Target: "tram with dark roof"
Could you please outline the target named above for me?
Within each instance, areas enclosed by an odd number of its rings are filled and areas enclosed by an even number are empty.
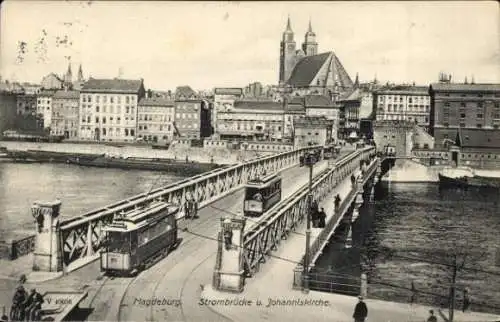
[[[275,174],[260,178],[249,180],[245,188],[245,192],[244,207],[243,211],[245,216],[252,217],[259,217],[276,204],[281,201],[282,193],[282,181],[280,176]]]
[[[116,215],[112,222],[104,227],[105,238],[103,247],[100,258],[101,270],[110,275],[133,275],[149,267],[167,255],[178,244],[176,215],[179,211],[178,207],[172,204],[159,201],[161,202],[155,202],[145,207],[132,210],[128,212]]]

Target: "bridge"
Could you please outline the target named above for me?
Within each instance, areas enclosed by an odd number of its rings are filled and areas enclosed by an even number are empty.
[[[337,159],[318,162],[313,168],[311,189],[309,190],[309,174],[306,168],[298,166],[300,156],[318,147],[310,147],[294,151],[290,151],[205,173],[98,209],[65,221],[59,221],[60,202],[35,204],[32,209],[33,215],[40,219],[35,238],[35,250],[34,263],[40,271],[64,273],[69,280],[71,275],[78,275],[81,267],[88,264],[84,274],[87,279],[99,276],[97,259],[103,238],[101,228],[120,212],[140,208],[154,201],[163,200],[177,204],[182,208],[188,200],[196,200],[200,203],[199,221],[183,220],[184,215],[182,211],[179,215],[180,224],[184,229],[180,231],[181,244],[178,249],[154,266],[135,277],[118,283],[106,278],[86,283],[94,285],[89,292],[90,302],[94,309],[93,318],[100,320],[136,320],[153,319],[196,320],[216,313],[200,307],[196,301],[200,285],[212,279],[214,288],[224,291],[243,291],[246,279],[258,274],[262,266],[271,259],[273,251],[279,248],[304,222],[311,197],[319,201],[330,198],[330,193],[353,174],[358,178],[337,212],[328,214],[326,228],[313,230],[311,238],[311,255],[307,266],[311,268],[326,244],[328,239],[343,218],[356,212],[354,205],[360,205],[360,193],[367,182],[371,182],[379,164],[372,147],[350,152],[343,152]],[[283,179],[282,201],[260,218],[250,220],[241,216],[244,184],[250,179],[264,173],[280,172]],[[137,299],[165,298],[178,299],[180,295],[192,300],[182,302],[182,306],[168,308],[140,305]],[[224,250],[221,232],[226,228],[223,222],[229,216],[234,223],[246,223],[239,226],[233,224],[237,238],[233,242],[233,252]],[[201,267],[205,267],[209,263],[215,263],[215,269],[198,274],[193,274]],[[294,282],[295,287],[302,288],[304,279],[301,275]],[[302,259],[302,268],[306,262]],[[201,276],[194,279],[189,276]]]

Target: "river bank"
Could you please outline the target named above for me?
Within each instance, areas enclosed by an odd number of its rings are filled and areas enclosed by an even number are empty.
[[[43,150],[53,152],[83,154],[93,154],[100,155],[104,154],[126,158],[149,158],[187,160],[202,163],[212,163],[224,165],[233,164],[269,154],[269,153],[250,151],[231,150],[223,148],[205,148],[173,146],[167,150],[159,149],[154,149],[150,146],[142,146],[132,145],[116,146],[104,144],[90,143],[48,143],[28,142],[0,141],[0,146],[4,147],[11,151]]]

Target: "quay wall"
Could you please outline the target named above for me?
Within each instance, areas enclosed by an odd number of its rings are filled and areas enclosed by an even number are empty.
[[[187,156],[190,161],[205,163],[229,164],[233,164],[272,154],[268,152],[231,150],[226,148],[216,147],[199,148],[182,145],[173,146],[167,150],[153,149],[149,146],[139,146],[125,145],[120,147],[103,144],[59,143],[46,143],[30,142],[8,141],[0,141],[0,145],[10,150],[24,151],[29,150],[42,150],[55,152],[72,153],[105,154],[115,156],[149,158],[170,158],[184,160]]]

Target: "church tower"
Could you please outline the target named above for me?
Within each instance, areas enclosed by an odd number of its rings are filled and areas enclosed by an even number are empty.
[[[315,55],[318,53],[318,45],[316,41],[316,36],[314,32],[313,33],[312,28],[311,19],[309,22],[309,27],[307,32],[305,35],[305,41],[302,46],[303,50],[304,51],[306,56],[310,56]]]
[[[80,63],[77,77],[77,82],[83,82],[84,80],[82,66]]]
[[[294,34],[291,28],[290,17],[288,17],[287,26],[285,31],[284,31],[280,47],[280,71],[279,80],[280,84],[284,84],[288,80],[296,62],[296,43],[294,39]]]
[[[71,63],[69,63],[67,72],[66,73],[64,81],[69,84],[72,83],[72,78]]]

